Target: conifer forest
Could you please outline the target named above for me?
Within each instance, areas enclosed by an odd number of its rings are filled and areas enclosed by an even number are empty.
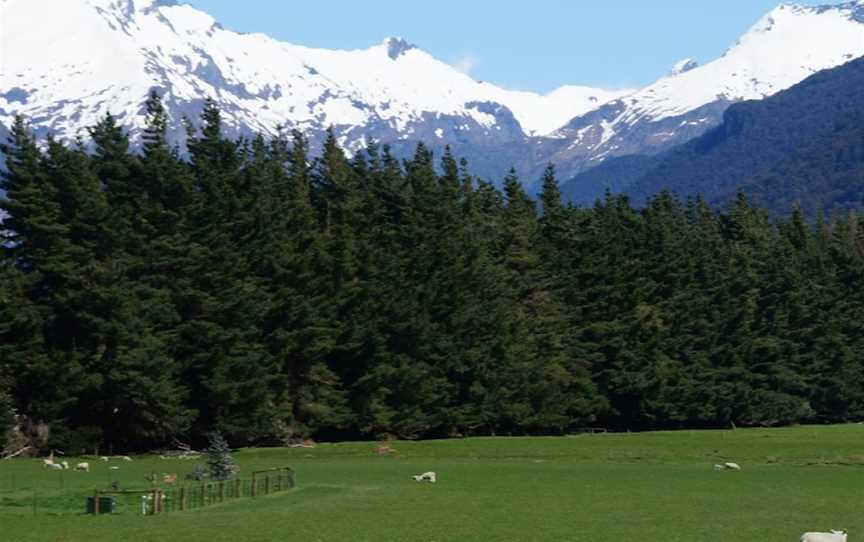
[[[147,103],[147,125],[137,146],[109,115],[76,145],[35,137],[19,117],[3,150],[6,161],[0,205],[5,214],[0,265],[0,435],[16,421],[27,431],[47,430],[47,445],[69,449],[150,450],[177,442],[200,442],[217,430],[234,446],[316,439],[431,438],[466,435],[556,435],[594,426],[616,430],[840,422],[864,419],[864,216],[855,213],[811,218],[797,207],[771,214],[741,195],[721,208],[662,192],[636,208],[624,196],[609,196],[586,208],[564,204],[551,165],[535,201],[513,174],[497,185],[471,175],[471,166],[449,152],[437,157],[420,143],[411,159],[399,159],[375,143],[349,157],[332,134],[315,152],[300,131],[236,141],[224,137],[219,110],[211,102],[192,126],[182,152],[167,140],[167,115],[155,93]]]

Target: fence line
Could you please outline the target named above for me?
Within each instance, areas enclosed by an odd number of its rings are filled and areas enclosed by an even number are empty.
[[[294,469],[285,467],[253,472],[250,479],[235,479],[213,482],[205,482],[195,485],[188,485],[167,489],[158,488],[138,491],[113,491],[95,490],[92,500],[93,506],[88,506],[88,511],[95,514],[112,512],[102,508],[107,502],[104,498],[140,496],[142,503],[142,513],[146,515],[154,515],[162,513],[187,511],[213,505],[240,498],[254,498],[288,490],[296,486]]]

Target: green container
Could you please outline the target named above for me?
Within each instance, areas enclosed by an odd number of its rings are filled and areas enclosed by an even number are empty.
[[[99,514],[110,514],[115,512],[116,500],[111,497],[99,497]],[[95,497],[87,497],[87,514],[95,514]]]

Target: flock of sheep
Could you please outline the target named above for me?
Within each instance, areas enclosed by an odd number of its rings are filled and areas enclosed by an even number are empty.
[[[43,467],[53,470],[69,470],[71,467],[67,461],[55,461],[53,453],[47,458],[42,458]],[[90,472],[90,462],[79,462],[74,468],[74,470],[84,472]],[[130,462],[133,460],[128,456],[113,456],[114,459],[118,459]],[[105,456],[101,456],[100,460],[104,462],[110,461],[113,457]],[[112,469],[116,469],[118,467],[111,467]]]

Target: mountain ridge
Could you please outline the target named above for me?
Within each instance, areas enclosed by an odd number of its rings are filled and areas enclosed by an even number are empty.
[[[761,18],[716,60],[680,73],[673,72],[633,94],[606,104],[589,114],[598,118],[590,125],[589,137],[584,137],[584,117],[574,119],[553,135],[567,144],[551,144],[548,152],[554,162],[566,164],[561,170],[564,178],[570,178],[597,165],[609,157],[637,154],[657,154],[700,135],[718,125],[726,108],[734,103],[768,97],[788,88],[821,70],[832,68],[864,55],[864,3],[857,1],[831,6],[804,6],[793,4],[782,4]]]
[[[361,149],[369,138],[391,145],[398,154],[410,153],[419,140],[438,152],[448,145],[478,167],[479,175],[499,180],[513,164],[530,187],[548,162],[555,162],[564,179],[594,167],[610,157],[631,154],[656,154],[716,127],[728,105],[748,99],[760,99],[795,84],[808,75],[864,54],[864,4],[859,0],[835,6],[808,7],[785,3],[761,19],[718,59],[699,66],[685,60],[670,74],[642,89],[605,90],[568,84],[546,95],[514,90],[475,80],[401,38],[389,38],[369,48],[351,51],[316,49],[279,41],[259,33],[242,34],[225,29],[210,15],[174,0],[72,0],[59,4],[45,0],[5,0],[0,5],[6,41],[15,50],[0,65],[0,123],[8,126],[16,113],[29,117],[37,133],[72,139],[110,110],[136,139],[142,127],[142,105],[151,88],[159,89],[167,106],[173,138],[182,145],[186,134],[182,117],[197,118],[206,98],[213,98],[224,113],[227,135],[274,134],[279,126],[304,130],[315,144],[331,126],[349,153]],[[42,33],[28,30],[38,19]]]
[[[854,129],[854,119],[864,119],[864,57],[841,66],[816,73],[795,86],[763,100],[753,100],[732,105],[724,113],[722,123],[704,134],[656,156],[633,155],[612,159],[564,184],[561,191],[573,202],[587,204],[607,190],[627,195],[639,205],[661,190],[669,190],[682,197],[700,196],[710,203],[721,205],[735,198],[738,191],[743,190],[776,212],[787,212],[798,202],[810,216],[838,208],[854,208],[864,200],[855,184],[855,175],[864,168],[864,155],[860,154],[861,145],[854,140],[862,134]]]

